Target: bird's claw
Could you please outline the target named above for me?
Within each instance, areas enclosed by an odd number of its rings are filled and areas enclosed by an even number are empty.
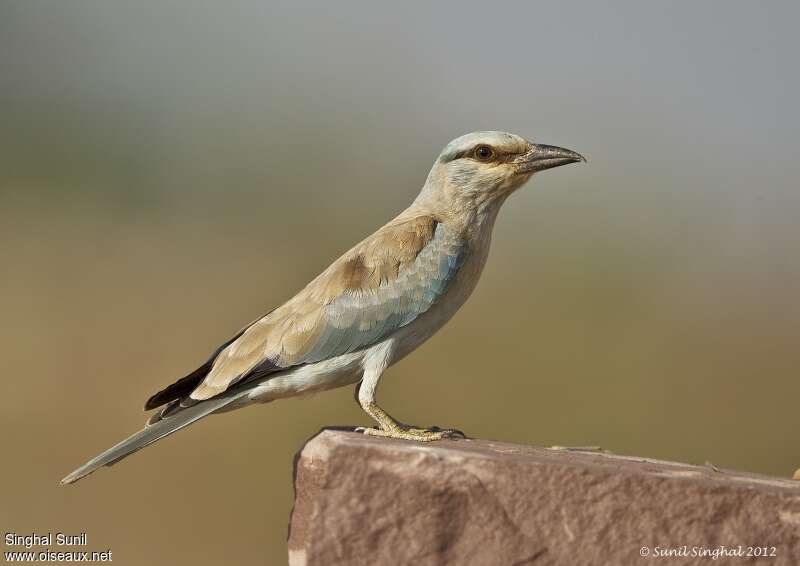
[[[430,432],[435,432],[444,434],[444,438],[455,439],[466,439],[467,437],[465,433],[461,430],[448,428],[449,429],[441,429],[438,427],[434,426],[429,429],[410,429],[415,431]]]
[[[355,431],[360,432],[366,435],[415,441],[420,442],[427,442],[445,439],[463,439],[467,438],[463,432],[455,429],[441,429],[438,427],[432,427],[428,429],[424,429],[409,427],[402,427],[398,426],[385,429],[381,428],[363,427],[356,427]]]

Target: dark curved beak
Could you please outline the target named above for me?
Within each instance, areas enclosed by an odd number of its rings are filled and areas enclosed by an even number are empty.
[[[578,162],[586,162],[586,159],[581,155],[573,151],[560,147],[538,144],[531,144],[531,149],[519,158],[518,173],[531,173]]]

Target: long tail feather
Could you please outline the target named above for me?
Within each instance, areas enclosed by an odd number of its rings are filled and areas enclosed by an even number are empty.
[[[103,466],[109,466],[152,443],[157,441],[235,401],[245,393],[241,391],[235,394],[218,398],[214,398],[183,409],[150,425],[100,454],[62,479],[60,484],[70,484],[75,482]]]

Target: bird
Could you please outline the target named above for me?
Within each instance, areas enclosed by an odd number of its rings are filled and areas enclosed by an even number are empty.
[[[354,384],[356,401],[378,426],[357,428],[366,435],[424,442],[463,436],[457,429],[417,428],[394,419],[376,403],[376,388],[385,370],[421,345],[447,323],[473,292],[485,265],[497,214],[506,199],[538,172],[568,164],[587,161],[582,155],[561,147],[533,143],[515,134],[484,130],[460,136],[447,144],[435,161],[419,193],[410,206],[336,260],[288,301],[246,325],[222,345],[197,369],[148,398],[144,410],[155,410],[143,429],[105,451],[63,478],[61,484],[73,483],[103,466],[110,465],[206,416],[248,406]]]

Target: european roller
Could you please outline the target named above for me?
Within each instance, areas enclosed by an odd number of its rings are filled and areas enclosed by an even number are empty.
[[[208,415],[259,403],[354,384],[358,403],[378,426],[360,429],[364,434],[425,442],[458,435],[457,431],[413,428],[394,419],[376,403],[376,389],[383,371],[418,347],[440,329],[466,301],[477,284],[488,255],[493,227],[501,205],[536,172],[585,160],[580,154],[563,148],[532,143],[514,134],[487,131],[467,134],[450,142],[436,159],[418,196],[404,211],[341,256],[291,299],[245,326],[221,346],[199,368],[148,398],[145,410],[157,409],[143,429],[102,453],[64,478],[61,483],[72,483],[104,465],[110,465],[136,451]]]

